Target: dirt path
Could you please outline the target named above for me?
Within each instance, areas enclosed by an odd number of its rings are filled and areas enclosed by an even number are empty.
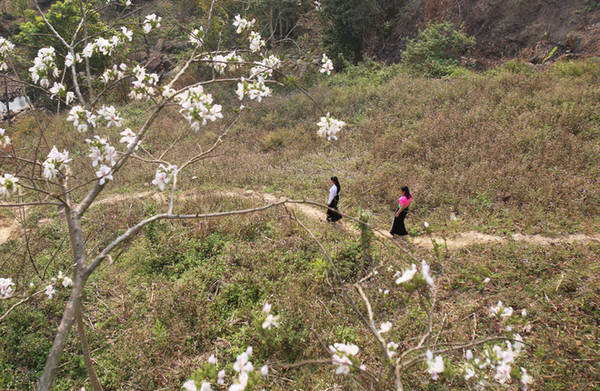
[[[600,234],[587,235],[583,234],[574,234],[553,238],[537,235],[526,235],[518,233],[507,236],[490,235],[474,231],[468,231],[451,235],[445,239],[438,235],[432,236],[439,244],[446,245],[451,251],[476,244],[497,243],[506,243],[511,240],[534,245],[545,246],[563,243],[600,243]],[[132,194],[116,194],[96,201],[93,205],[103,205],[139,199],[140,200],[150,197],[154,200],[160,202],[167,202],[168,194],[146,191]],[[243,197],[261,199],[268,203],[274,203],[285,199],[285,197],[279,197],[270,193],[263,193],[239,189],[241,190],[220,191],[215,194],[226,197]],[[12,218],[0,218],[0,246],[18,233],[20,228],[17,220]],[[324,221],[325,213],[322,209],[306,204],[290,204],[289,207],[309,218],[315,220]],[[413,244],[422,248],[433,248],[431,238],[423,236],[407,239]],[[357,234],[358,230],[346,218],[336,224],[347,231]],[[194,192],[186,192],[178,195],[178,200],[192,199],[200,195]],[[390,238],[390,233],[384,232],[376,232],[377,237]]]

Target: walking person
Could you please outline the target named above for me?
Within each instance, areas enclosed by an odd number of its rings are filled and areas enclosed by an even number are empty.
[[[412,196],[407,186],[401,188],[403,195],[399,198],[398,203],[398,207],[395,213],[393,224],[390,233],[392,236],[396,235],[403,236],[408,235],[404,222],[406,216],[408,212],[410,203],[412,202]]]
[[[338,178],[334,176],[330,178],[332,185],[329,191],[329,198],[327,204],[329,208],[333,208],[327,210],[327,221],[331,222],[335,222],[341,219],[342,215],[337,212],[339,200],[339,196],[341,188]]]

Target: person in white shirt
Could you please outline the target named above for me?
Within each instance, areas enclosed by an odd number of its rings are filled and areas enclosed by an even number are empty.
[[[341,219],[342,215],[337,212],[339,199],[339,195],[341,190],[341,187],[338,178],[334,176],[330,178],[332,185],[329,192],[329,197],[327,205],[330,209],[327,210],[327,221],[331,222],[335,222]]]

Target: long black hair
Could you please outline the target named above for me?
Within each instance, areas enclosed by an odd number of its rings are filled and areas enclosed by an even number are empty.
[[[334,183],[337,188],[337,194],[338,196],[341,190],[341,186],[337,177],[338,176],[333,176],[330,178]]]
[[[404,193],[407,199],[410,199],[412,197],[410,193],[409,188],[407,186],[403,186],[401,189]]]

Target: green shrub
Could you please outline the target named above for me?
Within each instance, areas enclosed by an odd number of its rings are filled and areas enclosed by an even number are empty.
[[[585,61],[559,61],[555,62],[552,66],[552,72],[560,76],[575,77],[580,77],[586,75],[590,75],[597,78],[600,71],[600,68],[597,63],[590,60]]]
[[[460,63],[461,56],[469,55],[475,44],[475,38],[466,35],[463,31],[455,29],[454,25],[448,22],[427,25],[425,29],[420,31],[416,40],[410,40],[405,51],[403,52],[402,61],[407,65],[417,72],[422,73],[431,77],[441,77],[453,73]]]

